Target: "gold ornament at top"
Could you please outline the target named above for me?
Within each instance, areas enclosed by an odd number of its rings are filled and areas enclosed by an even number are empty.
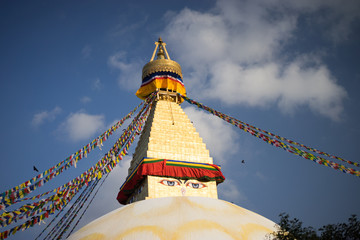
[[[172,72],[178,74],[182,79],[182,74],[180,65],[176,62],[170,59],[169,55],[166,49],[166,44],[162,40],[160,36],[159,39],[155,44],[156,46],[151,59],[149,63],[146,64],[143,68],[142,75],[142,79],[143,79],[149,75],[156,72]],[[157,49],[159,49],[157,54],[157,58],[158,59],[154,60]]]

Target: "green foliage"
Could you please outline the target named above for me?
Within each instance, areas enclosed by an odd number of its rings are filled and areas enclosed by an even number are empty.
[[[339,240],[360,240],[360,221],[358,220],[356,215],[352,215],[348,220],[348,223],[332,224],[326,225],[320,228],[319,231],[321,232],[320,239]]]
[[[279,231],[272,233],[269,237],[270,239],[283,240],[342,240],[360,240],[360,221],[358,220],[356,215],[353,215],[349,218],[347,223],[329,224],[322,227],[318,229],[318,233],[313,227],[303,227],[301,222],[298,218],[290,219],[289,214],[282,213],[278,216],[280,216],[280,221],[278,225]]]

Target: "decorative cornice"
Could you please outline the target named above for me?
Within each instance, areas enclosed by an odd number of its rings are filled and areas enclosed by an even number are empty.
[[[160,72],[172,72],[178,74],[182,79],[182,74],[181,67],[177,62],[167,59],[156,59],[158,60],[154,60],[146,64],[143,68],[142,75],[142,79],[143,79],[153,73]]]

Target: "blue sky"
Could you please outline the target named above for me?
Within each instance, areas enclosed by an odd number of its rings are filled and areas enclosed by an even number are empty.
[[[170,57],[180,63],[189,97],[250,124],[304,144],[349,160],[359,162],[359,136],[360,70],[360,5],[358,1],[307,1],[260,0],[252,1],[92,1],[1,1],[0,6],[1,31],[0,44],[0,105],[2,112],[0,120],[1,142],[1,192],[35,176],[32,165],[43,171],[61,161],[91,141],[140,103],[135,93],[140,84],[142,67],[150,60],[155,42],[160,35],[166,43]],[[352,214],[360,214],[359,178],[317,164],[273,147],[183,102],[183,107],[204,139],[215,162],[222,165],[226,181],[219,186],[219,197],[278,222],[278,213],[284,212],[301,219],[305,224],[317,227],[331,223],[344,222]],[[115,196],[126,175],[131,153],[112,173],[82,221],[82,225],[118,207]],[[54,188],[71,179],[96,162],[106,151],[95,150],[74,169],[68,170],[43,190]],[[28,239],[42,231],[42,225],[16,235],[11,239]],[[105,147],[111,147],[118,134],[107,141]]]

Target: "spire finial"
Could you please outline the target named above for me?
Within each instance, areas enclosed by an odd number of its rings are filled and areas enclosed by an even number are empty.
[[[170,59],[169,55],[166,48],[166,42],[165,44],[160,36],[155,43],[156,47],[149,62],[143,67],[142,74],[142,84],[136,94],[140,99],[146,99],[152,92],[163,89],[168,89],[165,91],[175,92],[179,93],[184,96],[186,96],[186,90],[184,84],[183,86],[181,67],[178,63]],[[156,52],[158,57],[155,59]],[[182,102],[182,99],[179,100]]]
[[[162,39],[160,36],[157,42],[155,42],[155,44],[156,46],[153,53],[152,57],[150,61],[151,62],[153,61],[157,50],[159,48],[157,55],[157,59],[167,59],[171,60],[165,46],[166,46],[166,43],[162,41]],[[165,56],[166,53],[166,58]]]

